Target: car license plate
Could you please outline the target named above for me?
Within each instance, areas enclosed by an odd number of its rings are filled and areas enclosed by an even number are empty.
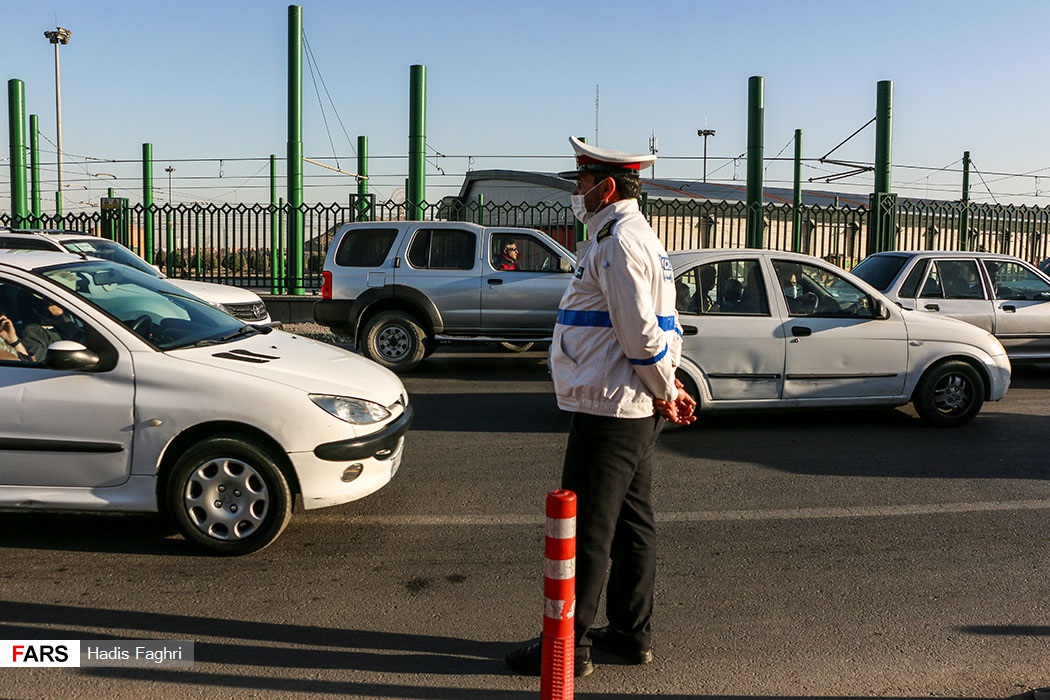
[[[403,444],[404,438],[402,438],[394,455],[391,460],[391,467],[390,478],[392,479],[398,470],[403,453]]]

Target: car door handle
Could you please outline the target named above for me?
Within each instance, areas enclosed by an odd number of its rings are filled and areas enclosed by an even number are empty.
[[[797,326],[793,326],[791,329],[792,335],[798,337],[804,337],[811,336],[812,332],[812,329],[808,327]]]
[[[500,278],[491,278],[487,281],[491,285],[499,285],[503,284],[503,280]]]
[[[682,325],[683,336],[693,336],[698,335],[698,328],[694,326],[688,325]]]
[[[1009,305],[1003,305],[1001,309],[1005,312],[1012,313],[1016,312],[1016,306],[1011,304],[1007,304]]]
[[[923,307],[929,311],[939,311],[940,309],[938,304],[934,304],[930,303],[932,304],[927,304]]]

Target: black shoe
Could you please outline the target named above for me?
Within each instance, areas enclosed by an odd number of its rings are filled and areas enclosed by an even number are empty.
[[[594,648],[607,652],[616,656],[629,664],[637,665],[650,663],[654,658],[650,647],[640,647],[634,639],[608,626],[589,629],[588,636],[592,642]]]
[[[540,676],[542,671],[542,641],[538,641],[526,646],[508,652],[505,657],[506,664],[514,671],[522,674]],[[589,657],[589,650],[584,657],[583,653],[576,655],[574,661],[574,678],[581,678],[591,674],[595,668]]]

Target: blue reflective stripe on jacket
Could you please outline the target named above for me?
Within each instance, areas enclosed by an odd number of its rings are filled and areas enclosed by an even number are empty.
[[[661,360],[668,352],[668,346],[665,345],[664,349],[654,357],[646,359],[636,359],[628,358],[629,363],[633,365],[650,365],[655,364]]]
[[[675,316],[658,316],[657,317],[659,328],[664,331],[673,331],[682,336],[682,331],[677,325]]]
[[[596,310],[584,311],[565,309],[559,309],[556,322],[561,325],[574,326],[597,327],[612,327],[612,322],[609,312]]]

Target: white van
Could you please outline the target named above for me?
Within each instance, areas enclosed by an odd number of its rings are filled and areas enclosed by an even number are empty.
[[[0,250],[0,508],[167,512],[187,538],[220,554],[245,554],[273,543],[288,522],[296,494],[308,510],[360,499],[387,484],[398,469],[412,412],[403,383],[387,369],[344,350],[267,327],[244,324],[166,281],[113,262],[58,253]]]

